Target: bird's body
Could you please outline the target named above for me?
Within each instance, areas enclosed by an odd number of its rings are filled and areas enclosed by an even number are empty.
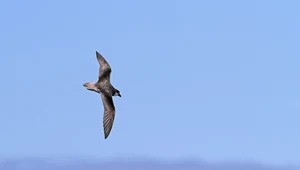
[[[87,90],[94,91],[100,94],[101,96],[104,108],[103,124],[104,130],[105,140],[109,135],[113,125],[115,114],[115,109],[113,101],[112,96],[117,96],[121,97],[120,91],[115,88],[114,88],[110,82],[111,67],[110,66],[101,54],[96,51],[97,60],[100,65],[99,73],[98,77],[98,81],[94,83],[92,82],[88,82],[83,85],[83,86],[87,88]]]

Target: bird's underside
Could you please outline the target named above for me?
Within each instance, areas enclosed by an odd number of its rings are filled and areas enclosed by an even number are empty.
[[[96,52],[96,56],[99,64],[100,65],[98,77],[98,82],[100,85],[100,89],[102,101],[104,108],[103,122],[104,134],[105,139],[108,137],[110,133],[114,122],[115,114],[115,109],[112,97],[111,89],[112,87],[110,84],[110,80],[111,68],[107,61],[104,58],[100,53]]]
[[[100,66],[98,76],[98,81],[95,83],[93,83],[93,87],[87,89],[98,92],[100,94],[102,101],[104,109],[103,121],[104,135],[105,139],[108,137],[112,129],[114,121],[115,115],[115,108],[112,96],[117,95],[121,97],[121,96],[118,90],[113,87],[110,82],[110,75],[112,71],[110,66],[108,63],[101,54],[96,51],[96,54],[97,60]],[[84,86],[88,86],[90,85],[86,85]]]

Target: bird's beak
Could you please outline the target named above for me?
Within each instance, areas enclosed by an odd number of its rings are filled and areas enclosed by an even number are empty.
[[[121,97],[121,94],[118,94],[119,97]]]

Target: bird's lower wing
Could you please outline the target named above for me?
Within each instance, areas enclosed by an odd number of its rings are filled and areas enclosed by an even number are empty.
[[[115,110],[113,102],[112,96],[108,95],[102,93],[101,96],[104,107],[103,124],[105,139],[109,136],[110,133],[113,126],[115,115]]]
[[[104,132],[105,140],[109,135],[113,126],[115,114],[114,110],[113,112],[111,111],[104,111],[103,122],[103,123]]]

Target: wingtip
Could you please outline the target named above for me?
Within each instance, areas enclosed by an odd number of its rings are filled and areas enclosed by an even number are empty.
[[[105,134],[104,137],[104,139],[107,139],[109,135]]]
[[[96,57],[99,58],[103,58],[103,57],[97,50],[96,52]]]

